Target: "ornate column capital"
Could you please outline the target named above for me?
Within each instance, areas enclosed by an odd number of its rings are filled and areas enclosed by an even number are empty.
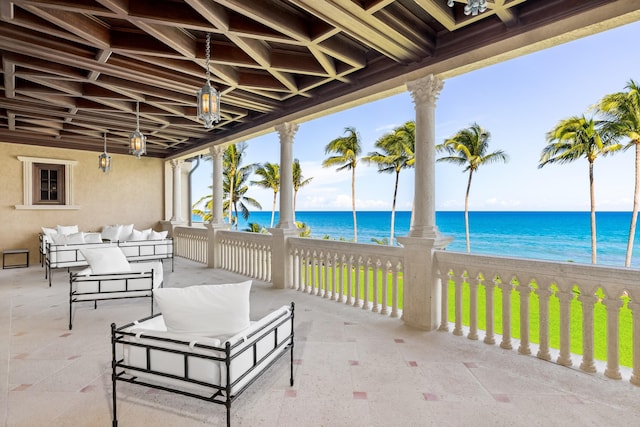
[[[279,133],[280,137],[280,142],[287,142],[292,143],[294,139],[294,136],[298,129],[299,125],[295,123],[289,122],[285,122],[275,126],[275,130]]]
[[[215,157],[222,156],[227,147],[228,146],[219,145],[215,145],[210,147],[209,148],[209,152],[212,157]]]
[[[442,88],[443,88],[444,82],[439,78],[432,74],[413,81],[407,82],[406,85],[411,95],[416,106],[427,102],[434,105]]]
[[[172,168],[175,169],[179,167],[181,167],[184,162],[184,160],[180,159],[172,159],[174,160],[170,160],[169,162]]]

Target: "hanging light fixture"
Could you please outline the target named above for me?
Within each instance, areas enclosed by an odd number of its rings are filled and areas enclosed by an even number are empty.
[[[98,156],[99,162],[99,169],[103,171],[101,172],[108,173],[111,168],[111,157],[112,156],[108,155],[106,145],[107,145],[106,138],[106,132],[104,132],[104,152],[100,155]]]
[[[485,12],[487,8],[487,0],[467,0],[464,10],[465,15],[470,15],[475,16],[479,13]],[[447,4],[450,8],[454,6],[454,0],[448,0]]]
[[[204,121],[204,127],[208,129],[212,128],[214,122],[217,123],[220,119],[220,94],[210,85],[210,33],[207,33],[206,42],[206,84],[197,92],[198,112],[197,118]]]
[[[129,137],[129,153],[135,155],[139,159],[141,155],[146,155],[146,136],[140,132],[139,125],[139,101],[136,101],[136,129]]]

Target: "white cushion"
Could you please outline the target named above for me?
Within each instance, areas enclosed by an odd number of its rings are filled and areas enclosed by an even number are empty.
[[[119,234],[121,230],[121,225],[106,225],[102,227],[102,232],[101,234],[103,239],[111,241],[117,241],[118,239]]]
[[[55,245],[65,245],[67,244],[67,240],[65,235],[61,234],[56,234],[51,236],[51,239]]]
[[[57,234],[57,229],[51,228],[42,227],[42,234],[50,238]]]
[[[150,233],[151,233],[151,229],[143,230],[142,231],[134,229],[131,234],[130,234],[126,240],[127,241],[143,241],[147,240]]]
[[[183,288],[165,288],[157,289],[154,293],[154,297],[163,315],[168,331],[176,333],[182,333],[212,337],[217,337],[234,335],[250,326],[250,310],[249,297],[252,280],[239,283],[214,285],[200,285]]]
[[[149,235],[148,240],[161,240],[166,238],[168,234],[168,231],[164,231],[156,232],[155,230],[151,230]]]
[[[57,225],[56,229],[58,234],[67,235],[79,232],[78,225],[67,226]]]
[[[82,248],[80,251],[86,260],[94,274],[104,274],[126,272],[132,271],[129,263],[121,249],[118,247],[102,247],[100,248]]]
[[[102,238],[101,233],[91,232],[87,232],[89,233],[84,233],[84,242],[87,243],[102,243]]]
[[[118,239],[116,240],[122,241],[126,241],[132,233],[134,228],[134,224],[127,224],[125,225],[121,225],[121,228],[118,235]]]
[[[84,237],[84,233],[82,232],[76,232],[78,233],[74,233],[66,235],[66,243],[69,244],[80,244],[85,243]]]

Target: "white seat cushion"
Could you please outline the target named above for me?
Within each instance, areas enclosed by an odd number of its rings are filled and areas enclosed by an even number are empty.
[[[120,248],[114,247],[86,248],[79,249],[86,260],[94,274],[104,274],[126,272],[131,271],[131,267],[125,255]]]
[[[168,331],[175,333],[183,333],[211,337],[224,337],[234,335],[250,326],[250,310],[249,297],[252,280],[239,283],[214,285],[200,285],[183,288],[165,288],[159,289],[154,293],[155,299],[163,315]]]

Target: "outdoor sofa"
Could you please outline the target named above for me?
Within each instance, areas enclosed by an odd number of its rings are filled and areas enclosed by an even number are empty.
[[[293,387],[294,304],[286,305],[251,323],[248,318],[248,281],[240,284],[218,285],[203,285],[177,290],[173,288],[158,289],[156,297],[161,313],[118,327],[111,325],[112,360],[112,383],[113,427],[118,425],[117,398],[117,382],[122,381],[167,391],[226,406],[226,426],[231,424],[231,404],[270,367],[289,351],[289,383]],[[219,291],[225,292],[239,287],[246,293],[246,304],[237,302],[237,298],[221,296]],[[182,291],[198,291],[189,303],[177,308]],[[219,334],[226,331],[236,330],[230,334]],[[246,318],[238,323],[237,316]]]

